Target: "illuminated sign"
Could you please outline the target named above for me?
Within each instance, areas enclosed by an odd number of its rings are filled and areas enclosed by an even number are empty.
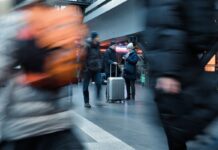
[[[127,46],[117,46],[116,48],[116,52],[121,53],[128,53],[128,51],[126,47]]]

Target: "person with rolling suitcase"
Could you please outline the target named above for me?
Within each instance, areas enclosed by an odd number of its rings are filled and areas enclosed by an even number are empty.
[[[112,77],[112,65],[110,65],[110,77],[108,78],[107,91],[106,89],[107,102],[114,102],[118,101],[122,102],[123,99],[124,101],[124,93],[125,81],[123,77],[118,77],[118,65],[115,65],[115,77]]]
[[[114,67],[118,64],[117,60],[118,62],[117,58],[116,45],[117,45],[116,42],[112,41],[110,44],[110,46],[106,51],[104,55],[104,67],[106,75],[107,80],[111,73],[112,78],[113,77],[115,77],[115,74],[116,70],[115,72],[116,67]],[[119,75],[121,71],[120,72],[120,68],[117,68],[118,72],[118,76]],[[111,71],[110,69],[111,66]]]

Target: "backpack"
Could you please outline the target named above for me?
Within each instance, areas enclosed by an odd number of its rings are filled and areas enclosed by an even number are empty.
[[[23,72],[22,74],[18,76],[17,81],[22,84],[29,85],[40,88],[44,88],[48,89],[59,88],[66,85],[70,83],[74,83],[78,82],[78,76],[79,72],[83,67],[85,52],[83,42],[87,34],[87,26],[83,22],[83,16],[78,6],[71,6],[66,8],[62,10],[58,10],[55,8],[47,7],[49,6],[38,5],[27,9],[26,22],[27,22],[26,26],[19,31],[16,38],[17,47],[17,51],[15,55],[16,61],[17,59],[17,64],[21,65]]]

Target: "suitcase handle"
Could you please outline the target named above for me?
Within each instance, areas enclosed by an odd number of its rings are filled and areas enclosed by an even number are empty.
[[[115,73],[116,78],[118,75],[118,64],[114,65],[116,66]],[[112,77],[112,65],[113,65],[115,64],[110,64],[110,77]]]

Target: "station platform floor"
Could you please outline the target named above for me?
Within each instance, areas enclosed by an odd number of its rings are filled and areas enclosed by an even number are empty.
[[[84,108],[84,105],[81,85],[76,85],[72,87],[73,94],[72,99],[74,107],[73,111],[75,124],[74,128],[79,137],[87,149],[94,150],[131,150],[135,149],[140,150],[167,150],[166,139],[164,133],[157,116],[155,104],[152,100],[152,96],[150,92],[143,87],[139,85],[136,86],[136,100],[128,101],[124,103],[106,103],[105,92],[105,86],[103,86],[102,91],[102,100],[106,104],[102,106],[95,105],[95,92],[94,90],[95,86],[91,84],[90,87],[90,103],[93,107],[90,109]]]
[[[90,84],[90,103],[93,107],[90,109],[85,108],[84,105],[82,91],[82,84],[72,86],[73,95],[71,98],[74,106],[73,111],[73,118],[74,126],[73,128],[79,138],[87,150],[155,150],[168,150],[166,137],[160,123],[157,112],[156,106],[153,100],[151,92],[147,89],[139,85],[136,86],[136,101],[127,101],[124,103],[106,103],[105,92],[106,86],[103,86],[102,93],[102,101],[105,102],[105,105],[101,106],[96,105],[94,86],[93,84]],[[190,142],[188,144],[188,150],[201,150],[198,148],[205,144],[204,142],[212,142],[208,137],[203,137],[203,142],[196,143]],[[218,137],[218,119],[207,130],[214,138]],[[218,149],[218,140],[212,144],[217,144]],[[208,150],[207,148],[203,150]]]

